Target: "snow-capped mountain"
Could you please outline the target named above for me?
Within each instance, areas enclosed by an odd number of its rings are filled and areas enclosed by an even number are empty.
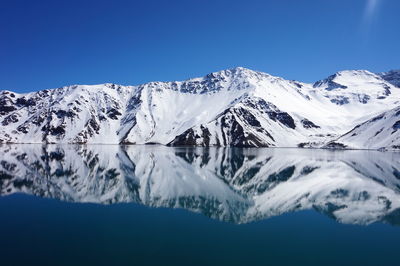
[[[0,195],[4,196],[15,193],[25,193],[72,202],[87,202],[105,204],[132,202],[154,207],[182,208],[203,214],[215,219],[239,223],[245,223],[299,210],[315,209],[342,223],[365,224],[381,221],[398,224],[400,205],[400,153],[369,151],[346,151],[283,149],[193,148],[183,147],[110,145],[0,145]]]
[[[0,91],[0,142],[7,143],[116,143],[213,146],[280,147],[321,147],[335,140],[356,126],[383,112],[398,107],[400,102],[400,88],[398,88],[398,72],[394,71],[385,73],[376,74],[366,71],[341,71],[325,79],[312,84],[286,80],[263,73],[239,67],[210,74],[204,77],[180,82],[153,82],[137,86],[124,86],[112,84],[90,85],[78,85],[24,94],[19,94],[8,91]],[[398,144],[382,142],[383,147],[390,148]],[[354,146],[349,142],[349,148]]]

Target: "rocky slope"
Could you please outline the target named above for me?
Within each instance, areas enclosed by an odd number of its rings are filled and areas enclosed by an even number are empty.
[[[268,147],[321,147],[336,140],[356,126],[382,113],[399,106],[400,100],[400,88],[398,88],[398,72],[394,71],[385,73],[376,74],[366,71],[342,71],[313,84],[285,80],[281,78],[243,68],[236,68],[213,73],[203,77],[180,82],[153,82],[137,86],[123,86],[112,84],[90,85],[78,85],[24,94],[7,91],[0,91],[0,142],[7,143],[89,143],[116,144],[121,143],[178,145]],[[382,142],[380,147],[390,148],[397,147],[398,143],[390,143]],[[351,141],[345,147],[358,147],[358,140]]]

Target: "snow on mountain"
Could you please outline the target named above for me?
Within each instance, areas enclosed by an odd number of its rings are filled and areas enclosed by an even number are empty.
[[[400,89],[395,86],[393,75],[389,78],[382,74],[376,74],[366,71],[343,71],[313,84],[285,80],[281,78],[239,67],[238,68],[212,73],[203,77],[180,82],[153,82],[137,86],[124,86],[112,84],[90,85],[77,85],[25,94],[19,94],[8,91],[0,91],[0,143],[125,143],[140,144],[157,143],[167,145],[231,146],[306,147],[320,147],[346,133],[356,125],[378,114],[398,106],[400,101]]]
[[[393,108],[399,105],[400,101],[399,94],[400,90],[390,83],[381,78],[379,75],[363,70],[358,70],[354,71],[341,71],[331,76],[324,80],[316,82],[313,87],[320,90],[321,93],[333,103],[337,105],[338,112],[341,112],[341,115],[345,115],[354,126],[359,122],[362,122],[371,117],[372,112],[373,113],[377,114],[391,107]]]
[[[0,195],[5,196],[14,193],[25,193],[72,202],[88,202],[106,204],[132,202],[154,207],[182,208],[203,214],[215,219],[239,223],[246,223],[299,210],[315,209],[342,223],[367,224],[379,221],[391,222],[393,217],[398,217],[400,205],[400,162],[398,153],[371,151],[344,151],[284,149],[260,149],[168,147],[155,145],[148,146],[102,145],[17,145],[0,145]]]
[[[20,143],[39,143],[43,142],[50,143],[63,142],[76,143],[87,142],[90,138],[93,142],[112,143],[118,143],[119,140],[115,129],[119,127],[119,118],[126,108],[126,103],[123,99],[129,96],[134,87],[126,87],[110,84],[89,86],[81,85],[72,86],[51,90],[47,90],[26,94],[18,94],[6,91],[1,92],[0,97],[0,101],[6,109],[0,112],[0,117],[2,126],[0,130],[0,138],[3,142]]]
[[[326,146],[331,147],[353,148],[362,149],[400,149],[400,106],[391,110],[382,113],[358,125],[353,129],[336,140],[331,142]]]

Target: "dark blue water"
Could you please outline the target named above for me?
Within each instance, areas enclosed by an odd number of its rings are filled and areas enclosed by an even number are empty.
[[[192,149],[115,147],[87,148],[18,146],[1,148],[0,173],[0,265],[399,265],[398,244],[400,233],[398,209],[400,196],[396,169],[399,165],[398,154],[366,152],[338,152],[290,150],[236,150],[226,149],[206,150]]]

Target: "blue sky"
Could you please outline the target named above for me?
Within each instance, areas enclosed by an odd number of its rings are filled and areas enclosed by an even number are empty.
[[[34,1],[0,0],[0,88],[23,92],[74,84],[95,84],[108,82],[131,85],[152,81],[180,80],[204,75],[213,71],[242,66],[287,78],[310,82],[323,78],[339,70],[350,69],[367,69],[373,71],[383,71],[400,68],[400,0],[313,0],[235,1],[231,0],[141,1],[74,1]]]

